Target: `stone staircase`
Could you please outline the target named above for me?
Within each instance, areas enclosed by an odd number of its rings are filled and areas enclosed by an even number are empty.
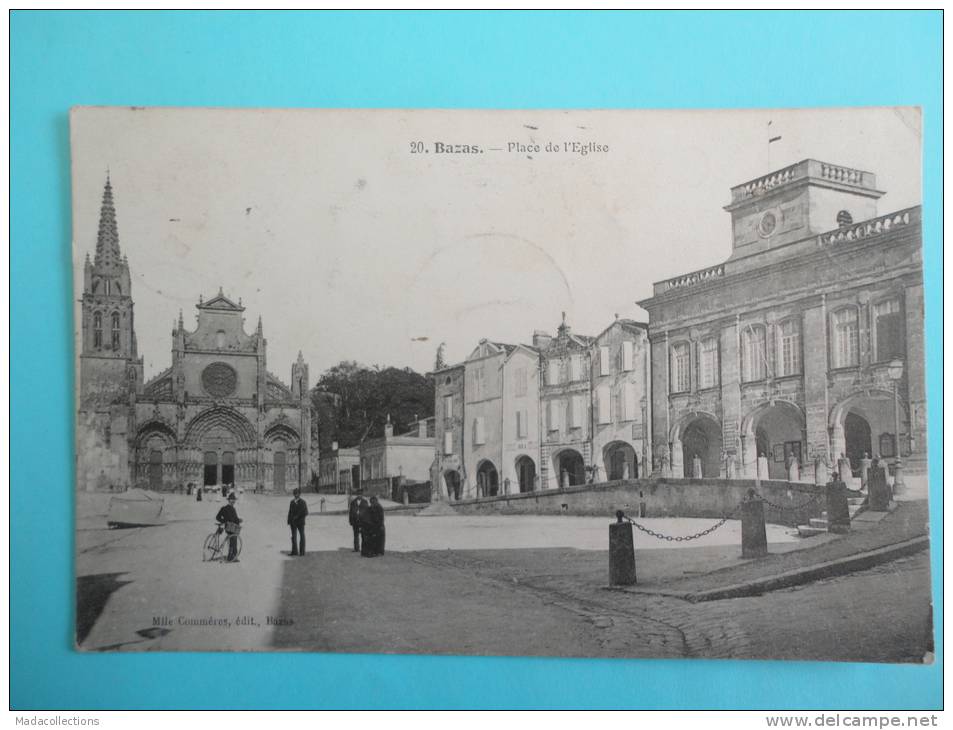
[[[826,534],[828,531],[827,511],[823,511],[820,518],[811,518],[808,525],[797,525],[798,534],[802,537],[809,537],[821,534]],[[848,507],[851,520],[863,509],[866,497],[848,497]]]

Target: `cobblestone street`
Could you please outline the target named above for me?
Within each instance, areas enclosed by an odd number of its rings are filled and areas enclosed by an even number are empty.
[[[245,495],[239,504],[246,526],[240,564],[201,563],[199,547],[218,505],[167,497],[169,524],[151,529],[105,530],[97,514],[82,515],[78,543],[80,644],[83,649],[179,650],[270,649],[343,652],[632,657],[710,657],[920,661],[930,648],[929,572],[926,552],[850,575],[756,597],[693,604],[675,597],[608,589],[607,519],[566,517],[420,517],[392,514],[387,521],[387,555],[367,560],[349,550],[350,530],[343,515],[314,515],[308,522],[309,553],[303,558],[288,558],[282,500]],[[739,559],[736,524],[729,523],[698,547],[673,547],[659,541],[636,545],[639,585],[648,587],[705,580],[753,564]],[[794,541],[783,528],[771,528],[772,552],[800,555],[807,544],[831,551],[824,540]],[[711,520],[654,520],[653,527],[688,535]],[[473,545],[497,545],[493,550],[473,549]],[[87,513],[102,508],[87,504]]]

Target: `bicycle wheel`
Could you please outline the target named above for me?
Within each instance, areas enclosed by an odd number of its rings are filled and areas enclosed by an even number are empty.
[[[218,542],[216,533],[211,533],[206,539],[203,545],[203,562],[211,561],[216,559],[221,551],[221,548]]]

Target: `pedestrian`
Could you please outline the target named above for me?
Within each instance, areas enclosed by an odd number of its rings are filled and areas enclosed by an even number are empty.
[[[204,487],[197,487],[196,490],[196,501],[202,502],[203,494]]]
[[[349,504],[348,515],[348,520],[353,532],[353,552],[361,552],[361,519],[362,513],[366,506],[362,495],[356,495]]]
[[[305,521],[308,514],[307,502],[300,498],[300,489],[296,487],[293,491],[293,498],[290,503],[287,521],[291,531],[291,556],[305,555]],[[300,538],[300,551],[299,548],[299,536]]]
[[[385,534],[383,509],[376,496],[371,496],[370,505],[364,510],[365,518],[364,524],[366,525],[363,535],[362,546],[362,556],[373,557],[384,555]]]
[[[216,516],[216,520],[219,524],[219,531],[225,530],[229,544],[228,553],[226,559],[227,562],[238,562],[237,553],[237,542],[238,528],[242,521],[238,515],[234,504],[237,500],[237,496],[233,494],[229,495],[227,504],[221,507]]]

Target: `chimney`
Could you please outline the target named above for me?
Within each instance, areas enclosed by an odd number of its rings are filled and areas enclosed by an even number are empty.
[[[532,343],[534,348],[541,350],[549,346],[553,337],[543,330],[534,330]]]

